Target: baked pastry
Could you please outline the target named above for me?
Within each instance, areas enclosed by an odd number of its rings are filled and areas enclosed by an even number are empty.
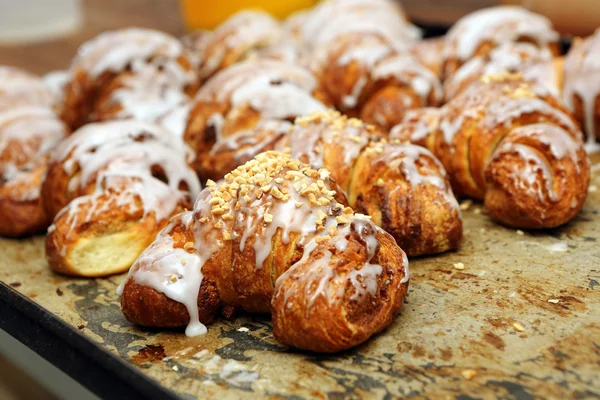
[[[490,216],[494,219],[508,226],[536,229],[556,227],[569,221],[580,211],[585,200],[590,177],[590,169],[588,159],[583,148],[582,133],[565,106],[545,88],[524,80],[520,74],[503,73],[483,77],[445,105],[439,112],[438,118],[431,117],[427,128],[431,137],[423,139],[429,148],[443,163],[451,179],[454,191],[459,196],[483,200]],[[409,139],[412,135],[410,127],[394,129],[394,138]]]
[[[408,109],[439,105],[442,99],[442,89],[438,78],[431,71],[424,67],[409,53],[399,52],[381,36],[373,34],[349,33],[342,36],[337,36],[337,40],[316,50],[315,61],[311,67],[320,81],[321,85],[337,109],[350,116],[359,117],[366,122],[378,125],[386,131],[400,122]]]
[[[381,37],[398,51],[408,51],[420,36],[420,30],[408,22],[407,16],[399,2],[388,0],[331,0],[322,2],[311,10],[308,15],[301,19],[300,34],[304,41],[308,43],[314,48],[330,44],[349,34],[354,36],[369,35],[375,35]]]
[[[131,267],[128,277],[119,289],[122,311],[128,320],[139,325],[161,327],[178,327],[187,325],[186,334],[195,335],[206,333],[205,324],[212,322],[221,307],[241,308],[251,313],[272,313],[274,336],[283,344],[318,352],[336,352],[356,346],[387,326],[401,306],[407,292],[408,266],[406,256],[390,236],[365,217],[357,214],[340,202],[326,170],[318,171],[282,153],[266,152],[226,175],[219,183],[210,182],[197,199],[194,210],[177,215]]]
[[[52,107],[55,99],[52,92],[44,83],[40,78],[21,69],[13,67],[0,65],[0,112],[21,106],[35,106]]]
[[[40,193],[41,182],[46,172],[47,164],[47,152],[69,133],[67,128],[48,105],[33,105],[29,106],[21,106],[0,110],[0,235],[15,237],[34,234],[44,231],[49,224],[49,219],[45,211]],[[16,96],[17,100],[46,101],[46,93],[41,86],[34,91],[27,93],[24,88],[20,88],[22,97]],[[5,102],[4,93],[0,93],[0,103]],[[17,94],[18,90],[8,93],[9,97]],[[30,86],[36,87],[37,83]],[[42,96],[33,95],[36,93]]]
[[[190,207],[200,188],[196,175],[188,164],[192,162],[193,153],[181,140],[153,124],[130,120],[87,124],[63,141],[52,151],[50,165],[42,186],[42,193],[49,216],[55,219],[46,236],[46,255],[51,268],[57,272],[70,275],[92,277],[109,275],[126,271],[144,249],[155,239],[156,235],[167,223],[171,216]]]
[[[70,68],[71,81],[65,87],[65,103],[62,109],[62,117],[74,130],[88,122],[132,118],[152,122],[173,108],[189,100],[198,88],[198,80],[192,60],[181,42],[177,39],[159,31],[137,28],[129,28],[120,30],[105,32],[81,46]]]
[[[495,74],[503,72],[521,73],[525,80],[534,81],[551,91],[554,95],[558,96],[561,84],[560,79],[561,58],[556,59],[550,50],[545,47],[541,48],[527,42],[509,42],[496,47],[487,54],[474,57],[465,63],[451,76],[444,83],[444,96],[447,101],[455,97],[471,84],[486,75]]]
[[[564,63],[564,76],[563,99],[576,118],[582,125],[587,137],[586,147],[591,151],[600,149],[596,140],[600,140],[600,63],[597,56],[600,51],[600,30],[596,30],[595,34],[583,40],[576,41],[566,56]]]
[[[222,71],[209,80],[198,92],[188,116],[180,116],[187,121],[184,137],[186,141],[196,152],[196,169],[202,178],[217,180],[236,167],[251,159],[260,152],[272,149],[274,144],[280,137],[288,132],[294,119],[299,116],[326,109],[325,105],[317,99],[324,97],[318,92],[316,79],[306,70],[295,65],[273,60],[249,60],[234,65]]]
[[[442,75],[442,65],[443,59],[442,59],[445,43],[445,37],[434,37],[416,41],[410,52],[414,55],[421,65],[425,66],[435,74],[440,79]]]
[[[484,56],[497,46],[509,42],[527,42],[539,48],[548,48],[554,55],[559,56],[559,35],[553,28],[551,22],[547,18],[518,6],[497,6],[482,9],[469,14],[459,20],[446,34],[442,65],[444,79],[450,77],[459,67],[472,58],[478,56]]]
[[[47,88],[50,90],[54,98],[53,107],[58,114],[62,114],[62,107],[64,106],[65,94],[65,89],[67,85],[71,78],[68,71],[64,70],[58,70],[47,73],[42,78],[42,79]]]
[[[278,42],[284,33],[283,29],[277,21],[267,13],[259,11],[244,10],[233,15],[215,29],[201,46],[201,51],[197,53],[199,64],[198,68],[200,79],[204,82],[218,72],[244,59],[255,50],[271,46]]]
[[[437,253],[457,248],[462,236],[462,224],[458,204],[453,194],[443,166],[428,150],[412,144],[386,141],[384,132],[357,119],[349,119],[334,111],[297,118],[294,129],[279,142],[277,148],[289,148],[291,156],[316,168],[326,168],[347,196],[349,204],[355,211],[369,215],[376,224],[392,235],[400,247],[410,256]]]

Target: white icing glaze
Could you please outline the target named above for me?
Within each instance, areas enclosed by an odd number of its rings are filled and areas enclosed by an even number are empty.
[[[200,54],[200,68],[199,72],[202,79],[206,79],[214,74],[221,64],[227,52],[233,49],[242,57],[250,50],[254,48],[267,47],[268,45],[276,43],[283,34],[283,31],[279,23],[268,14],[260,11],[245,10],[237,13],[232,16],[220,25],[212,34],[204,45]]]
[[[42,77],[44,83],[50,90],[53,94],[55,99],[55,104],[61,104],[64,100],[64,91],[66,86],[71,79],[70,71],[57,70],[59,71],[53,71],[48,73]]]
[[[107,71],[116,72],[123,71],[127,66],[132,64],[136,61],[147,62],[152,58],[160,58],[175,59],[183,54],[184,50],[181,42],[175,38],[165,33],[151,29],[137,28],[129,28],[102,33],[82,46],[78,49],[78,55],[73,62],[72,70],[82,69],[92,77],[97,77]]]
[[[191,103],[187,102],[170,110],[166,113],[157,119],[157,124],[164,128],[168,130],[179,138],[183,138],[191,109]]]
[[[22,70],[14,67],[4,66],[0,66],[0,112],[11,108],[25,106],[52,106],[54,103],[54,97],[52,92],[44,83],[41,79]]]
[[[181,200],[187,193],[179,190],[180,183],[186,182],[190,196],[195,196],[200,188],[196,175],[186,162],[192,162],[193,156],[191,150],[182,142],[168,132],[153,124],[130,120],[124,120],[100,123],[89,124],[81,128],[59,144],[50,155],[53,162],[61,162],[67,174],[79,173],[78,178],[70,180],[67,187],[69,191],[76,193],[78,189],[84,187],[94,180],[96,184],[94,193],[71,201],[57,216],[65,212],[69,213],[69,222],[74,226],[77,222],[77,207],[83,202],[91,200],[91,204],[86,220],[109,207],[135,207],[135,198],[141,199],[145,215],[153,211],[157,220],[163,220],[171,215]],[[156,165],[160,166],[168,180],[168,184],[152,176],[152,168]],[[102,206],[96,201],[107,188],[112,188],[112,194]]]
[[[31,178],[29,172],[45,160],[44,155],[50,150],[68,133],[65,126],[51,108],[40,106],[31,106],[29,107],[17,107],[0,112],[0,160],[0,178],[9,185],[16,185]],[[32,200],[38,198],[40,193],[40,187],[36,186],[27,191],[18,194],[18,200]],[[3,154],[8,144],[16,141],[20,143],[20,151],[16,154]]]
[[[345,251],[351,228],[361,237],[366,247],[367,258],[361,269],[346,276],[335,276],[336,282],[343,280],[354,286],[357,297],[367,293],[374,294],[377,288],[376,279],[382,270],[381,266],[371,263],[380,247],[375,235],[382,231],[364,216],[341,213],[342,206],[333,199],[327,172],[323,170],[310,178],[303,169],[291,168],[289,162],[290,158],[279,153],[270,153],[261,155],[227,175],[221,183],[207,187],[199,196],[193,211],[174,217],[169,225],[159,236],[156,242],[146,250],[130,270],[128,278],[148,286],[185,305],[191,317],[186,335],[202,334],[204,330],[198,320],[198,307],[197,300],[203,277],[202,266],[223,246],[224,240],[239,240],[240,248],[232,251],[247,252],[247,241],[252,236],[256,268],[261,269],[270,252],[274,236],[280,231],[283,244],[289,242],[291,232],[299,234],[296,246],[304,251],[301,262],[307,262],[318,242],[324,240],[335,245],[338,252]],[[174,248],[170,233],[177,224],[194,235],[194,254]],[[310,204],[308,192],[329,195],[329,203],[322,205]],[[283,156],[284,164],[268,167],[260,167],[269,162],[270,154]],[[326,259],[314,257],[314,264],[325,270],[332,270]],[[408,281],[407,263],[404,257],[403,262],[404,282]],[[269,189],[261,189],[259,198],[256,189],[268,185]],[[335,219],[337,215],[345,215],[345,221]],[[235,196],[216,193],[229,193],[233,190]],[[330,283],[324,282],[324,292]],[[284,279],[285,272],[277,281]]]
[[[184,71],[177,62],[165,58],[155,60],[151,65],[141,60],[134,60],[131,64],[131,70],[133,74],[125,76],[122,81],[122,86],[111,93],[111,99],[120,105],[121,109],[118,114],[118,118],[132,118],[142,121],[155,121],[161,116],[186,103],[189,99],[185,92],[185,88],[193,83],[196,75],[191,71]]]
[[[533,13],[521,7],[515,6],[498,6],[478,10],[460,19],[450,30],[446,36],[447,45],[444,54],[444,58],[456,57],[461,61],[465,61],[471,58],[481,43],[488,41],[498,44],[517,41],[521,38],[525,37],[534,41],[539,47],[543,47],[558,40],[558,33],[553,30],[550,20],[538,14]]]
[[[409,139],[413,143],[417,143],[428,137],[436,127],[440,114],[440,109],[433,107],[425,107],[407,111],[401,123],[390,130],[390,138],[394,139],[399,138],[400,134],[404,129],[408,129],[411,133]]]
[[[595,34],[582,42],[574,46],[572,50],[566,55],[564,66],[564,77],[563,100],[572,111],[575,109],[574,97],[577,96],[581,99],[583,110],[583,126],[587,137],[586,150],[591,153],[600,150],[600,146],[597,142],[598,128],[595,121],[597,117],[596,110],[596,103],[600,94],[600,58],[598,55],[600,51],[600,30],[597,30]]]
[[[466,62],[450,77],[444,82],[445,98],[450,99],[456,96],[463,85],[467,82],[474,82],[484,75],[498,74],[505,71],[513,73],[522,73],[525,80],[535,82],[546,87],[554,94],[558,94],[558,80],[553,63],[553,55],[547,47],[540,48],[530,43],[508,42],[497,47],[485,56],[475,57]]]
[[[381,36],[391,43],[398,50],[405,51],[409,49],[414,41],[420,36],[420,31],[415,27],[409,24],[401,7],[398,3],[384,0],[335,0],[323,2],[317,6],[304,21],[301,31],[303,37],[314,46],[323,45],[334,40],[340,36],[349,33],[373,33]]]

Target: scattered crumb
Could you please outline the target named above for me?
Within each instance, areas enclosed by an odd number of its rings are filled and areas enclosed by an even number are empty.
[[[481,208],[476,208],[474,211],[475,214],[477,215],[481,214],[482,211]]]
[[[554,304],[558,304],[560,300],[558,299],[549,299],[548,302]]]
[[[63,291],[59,288],[56,289],[56,294],[59,296],[63,296],[64,292],[63,294]]]
[[[515,293],[514,291],[510,293],[509,296],[510,297],[512,298],[516,296],[516,291]]]
[[[469,380],[476,376],[477,375],[477,371],[470,369],[462,371],[462,374],[465,379]]]
[[[15,282],[8,284],[12,287],[16,288],[21,286],[22,284],[19,282]]]
[[[597,191],[597,186],[595,185],[590,185],[592,186],[589,186],[588,190],[591,194],[592,193]]]
[[[476,275],[480,276],[480,277],[485,275],[486,273],[486,271],[484,270],[480,272]]]
[[[525,330],[522,324],[516,322],[512,324],[512,325],[515,330],[515,331],[519,332],[523,332]]]
[[[521,230],[517,230],[516,233],[517,235],[522,236],[524,235],[524,232]]]
[[[464,264],[461,262],[453,264],[453,266],[455,269],[462,270],[465,268]]]
[[[460,205],[460,209],[464,211],[469,209],[472,204],[472,200],[464,200]]]
[[[236,330],[239,332],[247,332],[250,330],[246,327],[240,327],[240,328]]]
[[[81,324],[76,327],[80,330],[83,330],[85,327],[85,325],[83,324]]]
[[[487,232],[486,231],[486,229],[484,228],[480,228],[480,232],[483,233]]]
[[[172,368],[173,370],[177,372],[179,369],[177,365],[174,365]]]

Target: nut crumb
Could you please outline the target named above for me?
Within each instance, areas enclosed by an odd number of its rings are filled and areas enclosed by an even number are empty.
[[[596,185],[590,185],[588,189],[589,192],[592,193],[596,192],[598,188],[597,187]]]
[[[249,328],[245,327],[240,327],[240,328],[236,330],[239,332],[248,332],[249,330]]]
[[[477,375],[477,371],[470,369],[462,371],[462,374],[465,379],[469,380],[473,378]]]
[[[512,325],[515,330],[515,331],[519,332],[523,332],[525,330],[522,324],[516,322],[512,324]]]
[[[472,200],[464,200],[460,205],[460,209],[464,211],[468,210],[472,204]]]
[[[178,365],[177,367],[176,365],[172,367],[173,370],[177,372],[179,370]]]
[[[456,269],[460,270],[464,270],[465,267],[463,263],[461,262],[453,264],[453,267]]]
[[[548,302],[553,304],[557,304],[561,301],[558,299],[548,299]]]
[[[518,235],[523,236],[524,234],[525,233],[521,230],[517,230],[516,233]]]
[[[271,223],[273,220],[273,215],[266,213],[265,213],[263,217],[264,221],[267,223]]]
[[[481,214],[482,211],[481,208],[477,207],[479,208],[475,208],[474,213],[477,215]]]

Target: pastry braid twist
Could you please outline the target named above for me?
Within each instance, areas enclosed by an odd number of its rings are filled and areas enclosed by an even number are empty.
[[[460,196],[483,200],[491,217],[506,225],[524,228],[551,228],[568,222],[579,212],[585,200],[590,176],[589,162],[583,147],[581,131],[564,106],[544,88],[524,81],[519,74],[500,74],[485,76],[439,110],[438,118],[433,117],[417,122],[414,114],[411,121],[394,129],[390,136],[409,141],[414,135],[415,128],[427,130],[428,136],[420,139],[442,162],[451,178],[454,191]]]
[[[50,267],[59,272],[71,275],[88,276],[102,276],[126,271],[141,252],[167,223],[171,216],[191,206],[190,198],[195,197],[200,188],[197,178],[188,163],[192,162],[192,152],[177,138],[153,124],[130,120],[117,121],[89,124],[81,128],[59,144],[52,152],[50,165],[42,187],[42,193],[49,216],[54,219],[46,238],[46,252]]]
[[[575,42],[564,60],[564,72],[563,100],[581,124],[587,136],[587,141],[586,145],[589,150],[598,150],[600,146],[597,142],[600,138],[600,62],[598,62],[598,55],[600,51],[600,28],[591,37]]]
[[[148,29],[130,28],[102,33],[82,46],[72,64],[70,71],[71,79],[65,89],[65,103],[62,109],[62,117],[74,130],[88,122],[131,118],[152,122],[178,105],[187,102],[198,86],[198,79],[189,55],[179,40],[164,33]]]
[[[399,123],[407,110],[428,106],[436,106],[442,101],[442,89],[439,80],[432,71],[424,67],[409,53],[399,51],[381,36],[367,33],[347,33],[315,50],[315,60],[311,66],[325,91],[336,108],[348,115],[360,118],[369,123],[377,125],[387,130]]]
[[[50,89],[46,87],[42,79],[16,68],[0,66],[0,236],[18,236],[29,235],[41,232],[48,226],[49,222],[40,193],[41,182],[46,172],[49,150],[68,133],[68,129],[52,109],[55,99]]]
[[[221,306],[242,308],[249,312],[272,313],[275,337],[284,344],[318,352],[335,352],[358,345],[389,324],[402,303],[407,291],[408,273],[406,257],[392,237],[363,216],[355,214],[341,202],[326,170],[315,170],[282,153],[266,152],[226,175],[220,183],[209,182],[198,198],[193,211],[177,215],[132,267],[126,280],[120,288],[122,311],[129,320],[140,325],[166,327],[187,326],[186,333],[192,335],[206,333],[203,323],[210,323]]]
[[[443,76],[445,80],[455,73],[459,67],[472,58],[478,56],[484,56],[497,46],[511,42],[527,42],[541,49],[546,47],[555,55],[559,55],[559,35],[553,28],[549,19],[529,11],[522,7],[514,6],[497,6],[482,9],[469,14],[459,20],[448,32],[445,37],[446,44],[443,52],[442,61]]]
[[[318,99],[316,80],[307,70],[281,61],[269,60],[249,60],[230,67],[211,78],[199,91],[188,115],[182,115],[180,125],[186,126],[184,137],[186,141],[197,153],[196,169],[203,178],[216,180],[221,178],[228,172],[247,161],[262,151],[272,149],[275,142],[289,131],[293,120],[298,116],[327,109]]]
[[[278,143],[278,149],[289,148],[292,156],[315,167],[328,169],[347,197],[350,205],[355,211],[370,215],[375,223],[391,234],[402,249],[410,256],[437,253],[457,248],[462,236],[462,225],[459,208],[442,164],[427,150],[413,144],[399,142],[389,143],[382,131],[357,119],[349,119],[332,110],[326,113],[319,113],[297,119],[294,129]]]

